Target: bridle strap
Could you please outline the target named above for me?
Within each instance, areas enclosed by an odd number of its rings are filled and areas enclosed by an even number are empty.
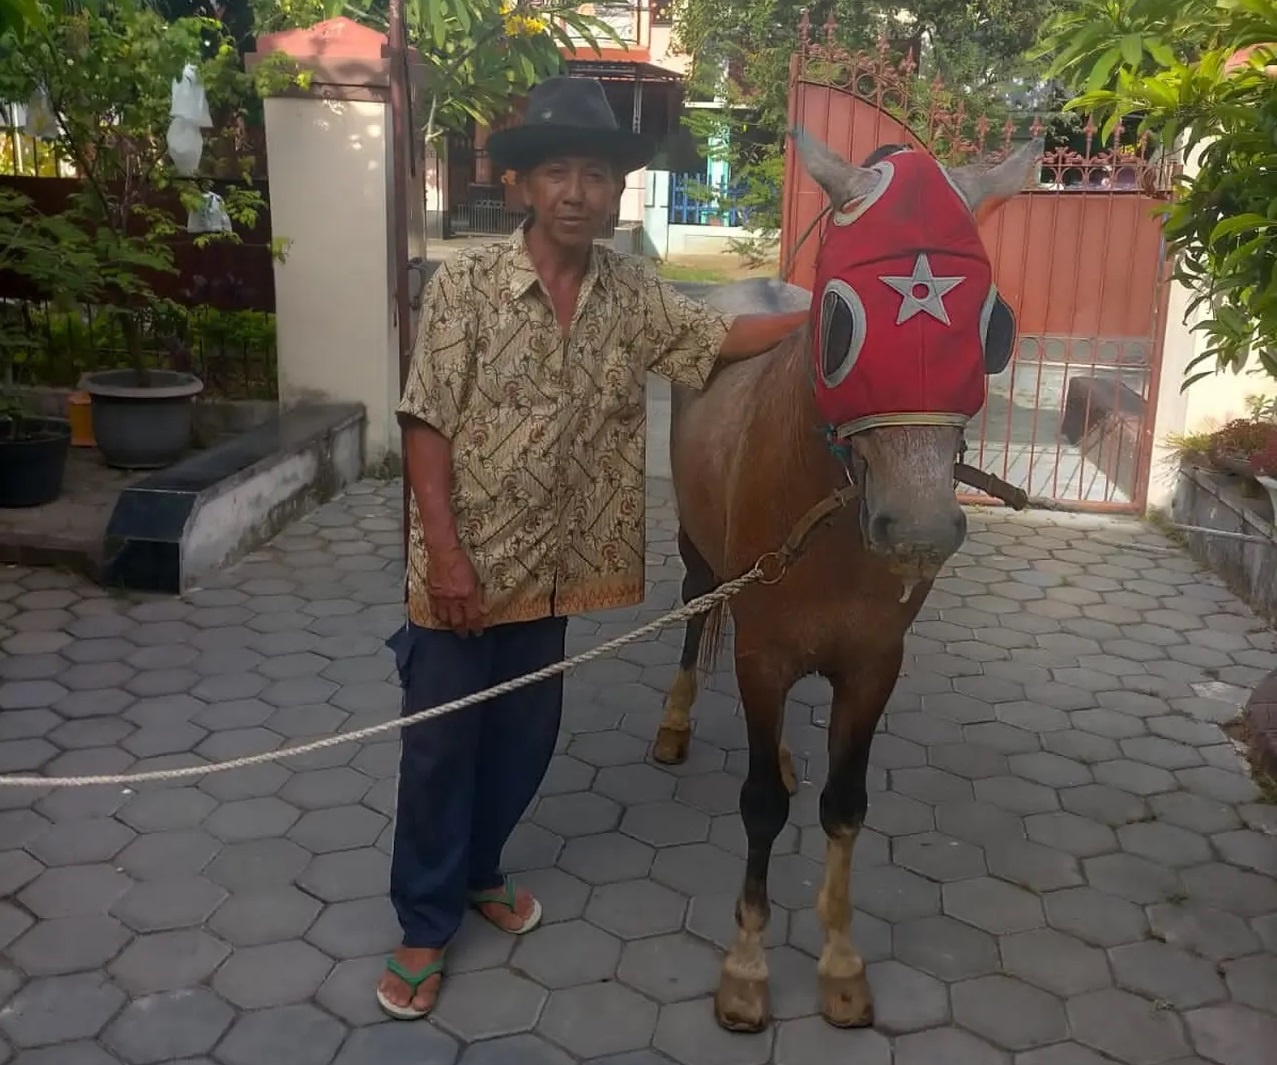
[[[1025,509],[1031,499],[1025,491],[996,476],[961,462],[955,464],[954,473],[956,480],[1001,501],[1017,511]]]
[[[828,495],[811,507],[798,521],[781,547],[762,556],[757,565],[766,571],[771,565],[775,567],[774,574],[763,576],[758,582],[765,585],[777,583],[783,576],[789,566],[802,552],[815,531],[860,496],[860,487],[854,483],[849,483]]]

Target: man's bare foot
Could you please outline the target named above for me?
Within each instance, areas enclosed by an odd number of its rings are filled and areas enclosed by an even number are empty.
[[[517,886],[514,890],[513,909],[508,903],[508,898],[499,898],[506,889],[498,888],[483,894],[492,901],[476,902],[476,906],[485,918],[506,932],[517,934],[524,931],[529,922],[540,917],[538,903],[530,891]]]
[[[400,1010],[409,1009],[415,1012],[424,1013],[432,1009],[441,987],[442,973],[436,972],[426,977],[415,989],[399,975],[388,970],[383,973],[377,989],[388,1003]],[[444,952],[438,949],[402,947],[394,951],[392,957],[407,974],[419,973],[441,960]]]

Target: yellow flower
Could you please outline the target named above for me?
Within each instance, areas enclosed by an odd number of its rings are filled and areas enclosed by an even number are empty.
[[[546,31],[548,24],[543,18],[517,13],[505,13],[503,8],[503,21],[506,34],[511,37],[531,37]]]

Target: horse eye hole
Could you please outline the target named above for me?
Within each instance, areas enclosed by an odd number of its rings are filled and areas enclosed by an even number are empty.
[[[837,292],[827,292],[823,298],[822,317],[822,361],[825,377],[833,377],[848,357],[855,334],[855,320],[852,310]]]

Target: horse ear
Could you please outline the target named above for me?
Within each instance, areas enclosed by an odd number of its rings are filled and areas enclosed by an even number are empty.
[[[811,136],[799,126],[790,132],[800,159],[808,174],[826,193],[835,208],[866,195],[876,184],[878,176],[874,171],[856,166],[838,155],[825,145]]]
[[[1039,136],[1022,146],[997,165],[990,167],[977,164],[954,168],[948,171],[951,178],[962,191],[972,212],[977,212],[983,205],[987,210],[1009,199],[1024,189],[1030,177],[1039,167],[1045,144],[1044,138]]]

